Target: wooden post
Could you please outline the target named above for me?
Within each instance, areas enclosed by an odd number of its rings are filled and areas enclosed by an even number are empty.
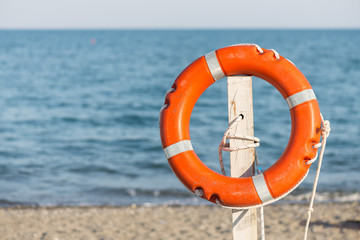
[[[252,76],[233,76],[227,78],[228,90],[228,108],[229,122],[230,122],[242,113],[243,118],[233,130],[230,134],[234,134],[250,136],[254,136],[253,115]],[[233,210],[232,213],[233,235],[233,240],[240,240],[244,239],[249,240],[257,240],[257,211],[255,207],[254,209],[244,210]],[[254,163],[255,157],[255,149],[246,149],[244,150],[230,152],[231,177],[246,177],[253,176],[255,173]],[[242,145],[245,143],[249,143],[248,141],[229,139],[230,147],[234,147]]]

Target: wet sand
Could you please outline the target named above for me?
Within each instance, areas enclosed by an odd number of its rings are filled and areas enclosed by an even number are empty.
[[[35,208],[23,207],[4,208],[0,209],[0,240],[14,240],[23,239],[30,240],[35,239],[40,240],[70,240],[74,239],[89,240],[126,240],[141,239],[154,240],[165,239],[169,240],[194,239],[212,239],[216,240],[225,239],[232,239],[231,210],[223,209],[216,206],[154,206],[150,207],[133,205],[125,207],[51,207],[47,208],[39,207]],[[319,204],[315,205],[308,239],[330,240],[360,239],[360,202],[340,203]],[[265,207],[266,239],[303,239],[304,227],[307,214],[307,205],[279,204]]]

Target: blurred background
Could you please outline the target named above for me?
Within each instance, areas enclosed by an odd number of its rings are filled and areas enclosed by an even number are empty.
[[[161,147],[158,124],[159,111],[163,103],[165,94],[179,73],[196,58],[216,49],[238,43],[255,43],[264,48],[272,48],[296,64],[312,85],[325,118],[330,120],[332,128],[320,178],[318,201],[360,201],[360,144],[360,99],[360,2],[355,0],[330,3],[326,1],[269,1],[262,0],[247,2],[229,0],[221,1],[147,1],[141,0],[128,2],[111,0],[101,1],[44,1],[1,0],[0,8],[0,206],[25,205],[111,205],[148,204],[208,204],[204,200],[194,197],[179,181],[170,169]],[[254,102],[255,136],[262,138],[258,150],[262,167],[266,169],[278,159],[286,147],[290,133],[290,116],[286,102],[273,86],[255,77],[253,82]],[[202,160],[213,170],[220,172],[217,153],[218,145],[228,124],[226,78],[210,87],[200,98],[193,112],[190,129],[194,149]],[[303,201],[308,199],[316,167],[312,166],[308,179],[293,193],[283,201]]]

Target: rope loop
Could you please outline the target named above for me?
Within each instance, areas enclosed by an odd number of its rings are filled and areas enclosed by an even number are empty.
[[[305,163],[306,165],[310,165],[316,161],[318,157],[318,152],[316,152],[316,154],[314,158],[306,161]]]
[[[273,49],[270,49],[268,50],[273,52],[274,56],[276,59],[276,60],[280,60],[280,56],[278,52],[277,51]]]
[[[219,160],[222,173],[222,174],[226,176],[226,173],[223,162],[222,151],[227,151],[231,152],[232,151],[237,151],[252,148],[259,147],[260,145],[260,139],[256,137],[252,136],[239,135],[235,134],[230,134],[230,131],[245,117],[241,114],[238,116],[231,122],[230,123],[228,128],[224,133],[222,140],[219,145],[218,152],[219,156]],[[229,139],[236,139],[248,141],[252,142],[252,143],[241,145],[243,146],[235,147],[230,147],[230,144],[226,142]]]
[[[321,115],[321,122],[322,126],[321,131],[322,141],[318,143],[313,146],[314,149],[317,149],[321,147],[325,146],[324,140],[326,142],[326,138],[329,136],[331,130],[330,123],[328,120],[324,120],[322,113]],[[319,154],[316,151],[316,155],[314,158],[307,161],[305,162],[307,163],[304,164],[309,165],[313,163],[317,160]]]

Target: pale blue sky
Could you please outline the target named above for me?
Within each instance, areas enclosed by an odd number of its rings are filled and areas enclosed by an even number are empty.
[[[97,29],[108,28],[360,28],[360,0],[249,0],[245,1],[235,0],[125,0],[0,0],[0,29],[59,29],[93,28]]]

